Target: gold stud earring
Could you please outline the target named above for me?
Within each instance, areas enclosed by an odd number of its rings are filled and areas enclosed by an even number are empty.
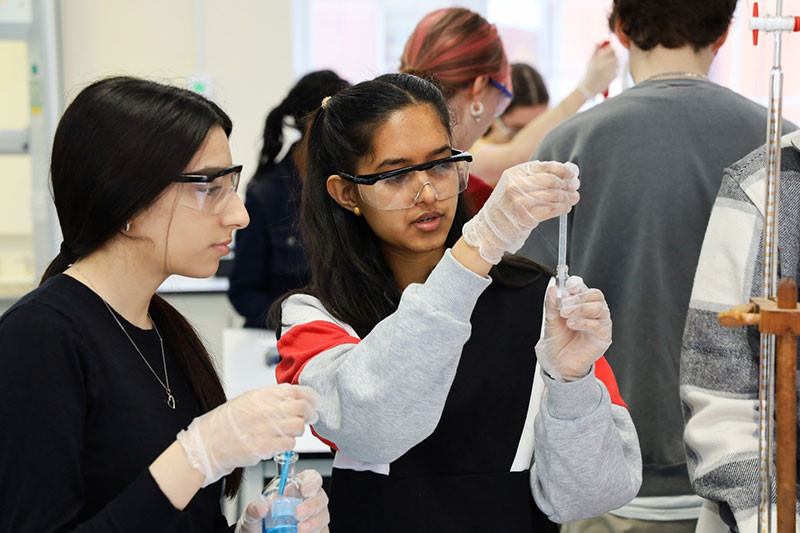
[[[361,212],[359,208],[360,207],[355,207],[353,211],[353,213],[357,216],[361,216]]]

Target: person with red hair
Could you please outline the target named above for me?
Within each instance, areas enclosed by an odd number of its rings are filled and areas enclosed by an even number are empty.
[[[454,147],[460,150],[467,150],[491,125],[495,116],[501,115],[513,98],[510,67],[497,28],[477,13],[464,8],[444,8],[429,13],[419,22],[406,43],[399,71],[430,79],[436,82],[444,94],[455,120],[453,135]],[[473,204],[471,211],[476,212],[491,194],[492,188],[474,175],[470,175],[467,193]]]
[[[477,13],[464,8],[446,8],[430,12],[419,22],[406,43],[399,71],[424,77],[436,82],[442,90],[454,115],[454,147],[460,150],[468,150],[487,132],[496,118],[503,114],[513,99],[511,69],[497,28]],[[585,78],[566,99],[525,128],[525,133],[501,149],[475,158],[474,166],[488,173],[486,180],[470,175],[467,193],[473,204],[473,212],[480,208],[488,197],[503,170],[517,164],[528,160],[548,131],[576,112],[587,99],[606,88],[616,74],[617,66],[616,56],[610,46],[597,51],[590,64]]]

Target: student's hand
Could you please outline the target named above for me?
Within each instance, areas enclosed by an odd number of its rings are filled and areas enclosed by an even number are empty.
[[[296,437],[302,435],[306,424],[313,424],[317,419],[316,407],[319,397],[311,388],[301,386],[282,384],[254,390],[237,397],[194,419],[187,429],[177,434],[177,439],[183,447],[191,465],[205,476],[203,487],[210,485],[239,467],[249,466],[270,458],[276,453],[293,449]]]
[[[562,297],[560,310],[557,301],[557,290],[555,286],[549,288],[545,303],[545,323],[544,334],[535,347],[536,354],[542,369],[555,379],[561,381],[574,381],[587,375],[595,361],[602,356],[611,344],[612,323],[609,310],[603,294],[599,289],[588,289],[579,276],[570,276],[566,283],[567,295]]]
[[[299,521],[297,527],[298,533],[327,533],[330,519],[328,507],[328,498],[322,487],[322,478],[318,471],[312,470],[307,470],[300,473],[297,477],[301,484],[300,495],[305,500],[295,508],[295,516]],[[266,515],[270,504],[269,500],[260,496],[247,506],[236,525],[235,533],[262,533],[261,521]]]
[[[322,488],[322,476],[316,470],[305,470],[298,475],[301,485],[301,495],[305,500],[295,508],[295,517],[299,520],[298,527],[298,533],[327,533],[330,519],[327,494]]]
[[[579,89],[583,92],[587,99],[607,89],[610,83],[616,78],[619,68],[618,60],[614,49],[610,46],[605,46],[597,50],[591,58],[587,66],[584,78],[579,84]]]
[[[237,522],[234,533],[263,533],[261,522],[266,515],[270,505],[263,495],[259,495],[257,498],[249,503]]]
[[[505,252],[515,253],[524,243],[532,231],[540,222],[568,212],[579,200],[578,167],[573,163],[545,162],[532,161],[520,164],[506,170],[486,203],[476,215],[463,226],[463,237],[467,244],[478,249],[481,257],[490,264],[498,264]]]

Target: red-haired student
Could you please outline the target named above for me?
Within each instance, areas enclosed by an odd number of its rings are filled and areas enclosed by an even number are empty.
[[[425,77],[436,82],[442,90],[454,115],[453,142],[456,149],[469,150],[479,140],[505,111],[514,98],[511,71],[497,28],[477,13],[464,8],[445,8],[428,13],[418,24],[406,43],[401,60],[400,71]],[[508,143],[484,147],[473,154],[475,175],[470,175],[468,192],[476,210],[481,208],[504,169],[529,160],[539,143],[550,130],[575,113],[587,100],[607,87],[616,74],[617,62],[613,49],[607,47],[597,51],[589,63],[585,77],[572,92],[558,105],[546,111],[522,130]]]

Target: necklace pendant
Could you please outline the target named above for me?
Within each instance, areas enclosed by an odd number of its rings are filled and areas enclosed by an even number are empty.
[[[166,402],[169,407],[174,410],[176,407],[176,403],[174,398],[172,394],[168,391],[167,392],[167,400]]]

